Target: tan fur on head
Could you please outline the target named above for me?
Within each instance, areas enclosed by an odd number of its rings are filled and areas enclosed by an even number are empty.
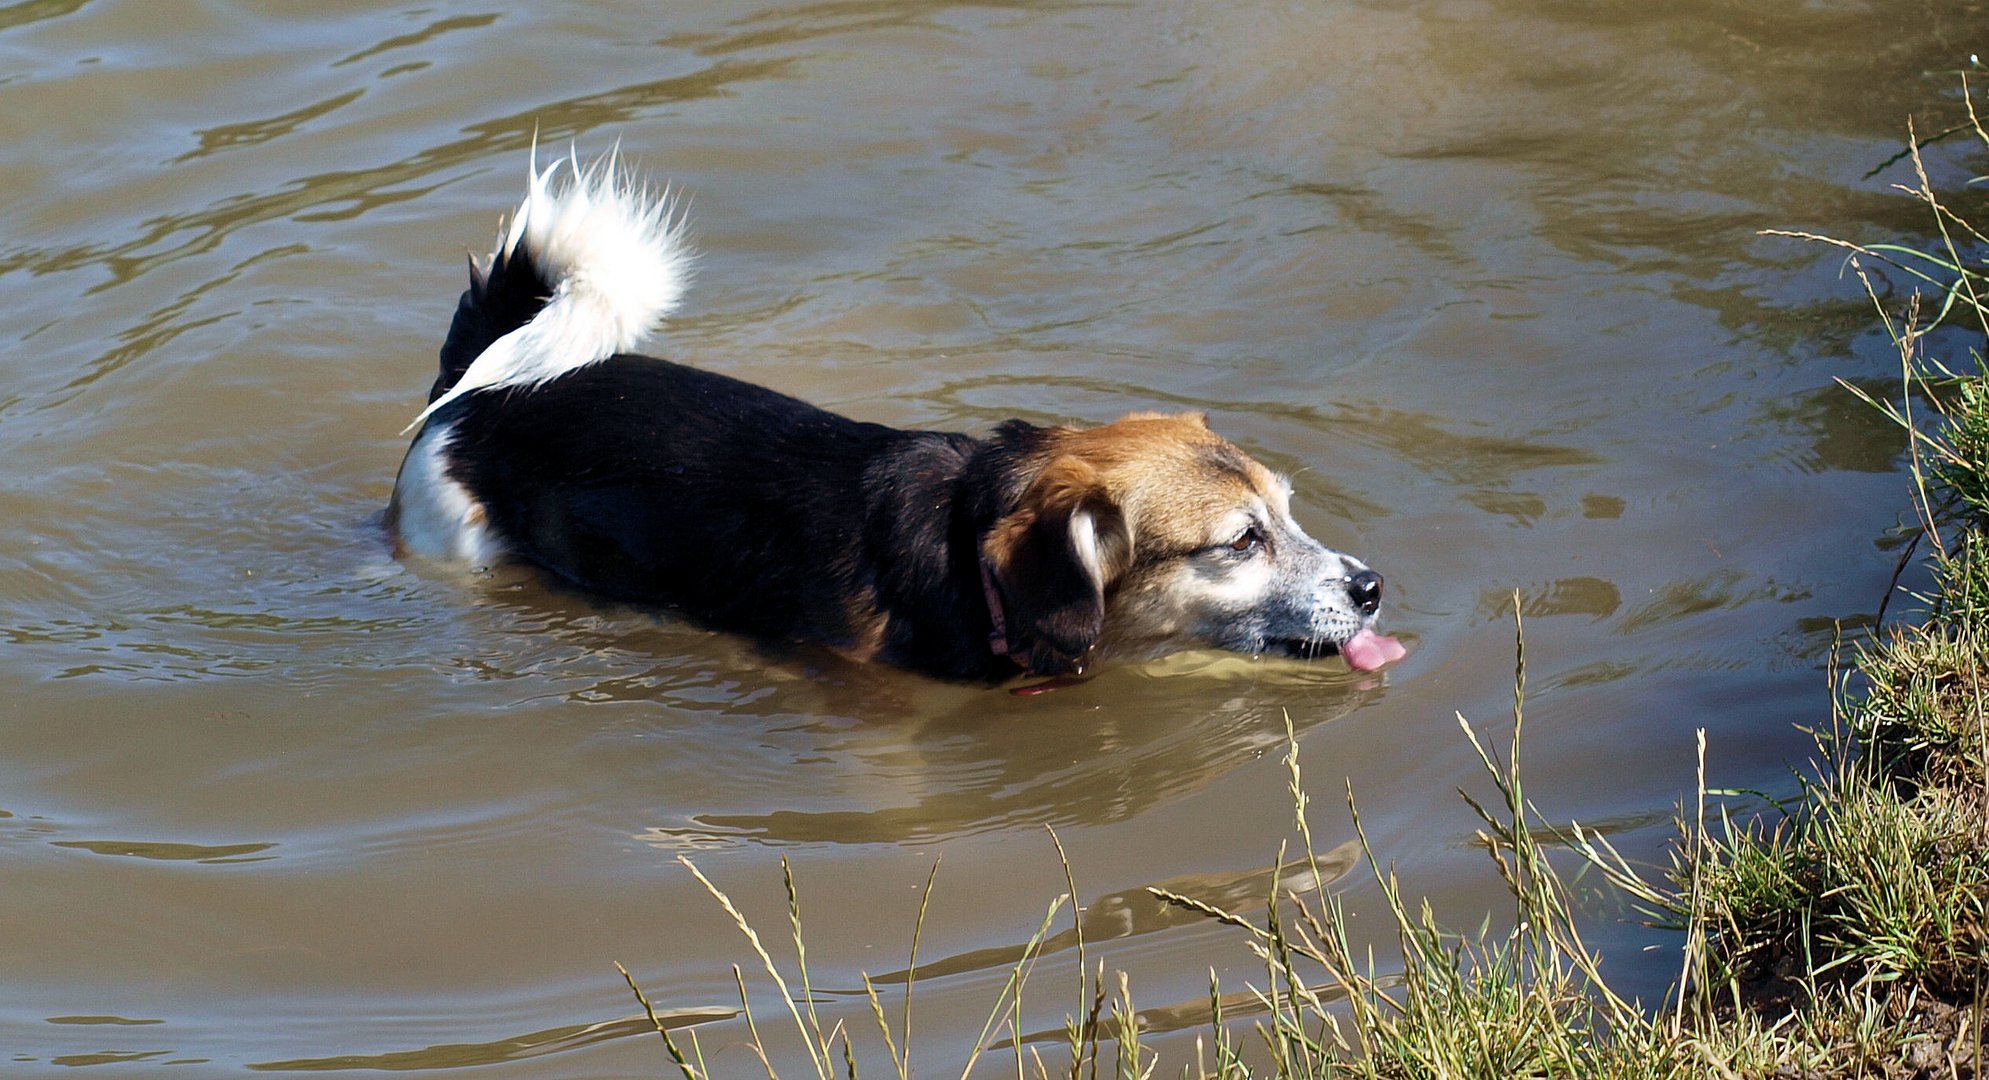
[[[1181,413],[1167,413],[1156,411],[1139,411],[1127,414],[1105,428],[1111,428],[1127,422],[1160,421],[1196,426],[1208,431],[1208,415],[1206,411],[1195,410]]]
[[[1149,550],[1197,547],[1210,542],[1216,517],[1262,489],[1279,488],[1276,477],[1208,427],[1205,412],[1170,414],[1141,412],[1097,428],[1058,432],[1056,451],[1083,460],[1097,471],[1108,498],[1128,517],[1129,533],[1142,558]]]
[[[1107,630],[1112,594],[1149,550],[1159,556],[1208,544],[1211,516],[1237,503],[1249,467],[1269,478],[1269,474],[1208,428],[1206,414],[1139,412],[1093,429],[1056,429],[1047,433],[1043,452],[1048,461],[1018,500],[1016,509],[990,529],[983,542],[982,554],[1009,610],[1007,633],[1011,654],[1033,672],[1051,673],[1081,668]],[[1136,626],[1135,637],[1153,637],[1154,627]],[[1128,613],[1136,621],[1149,604]],[[1129,628],[1112,626],[1115,637]]]
[[[1320,547],[1290,518],[1289,484],[1209,428],[1205,413],[1168,414],[1141,412],[1098,428],[1045,431],[1041,453],[1048,462],[1023,493],[1015,510],[987,533],[982,555],[1016,617],[1007,626],[1011,654],[1034,672],[1059,672],[1082,666],[1090,654],[1148,654],[1201,644],[1262,647],[1272,637],[1307,636],[1311,622],[1297,610],[1342,591],[1336,583],[1356,565]],[[1245,535],[1258,535],[1263,551],[1226,555]],[[1288,615],[1264,619],[1265,612],[1285,609]]]

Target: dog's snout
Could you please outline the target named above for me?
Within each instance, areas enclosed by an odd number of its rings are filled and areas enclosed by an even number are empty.
[[[1350,596],[1364,615],[1372,615],[1378,610],[1381,600],[1383,581],[1382,576],[1370,569],[1364,569],[1346,579],[1346,586]]]

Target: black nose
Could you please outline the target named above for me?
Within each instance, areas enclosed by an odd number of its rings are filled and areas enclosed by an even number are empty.
[[[1383,581],[1381,575],[1369,569],[1365,569],[1348,578],[1346,583],[1349,594],[1364,615],[1371,615],[1378,610],[1381,600]]]

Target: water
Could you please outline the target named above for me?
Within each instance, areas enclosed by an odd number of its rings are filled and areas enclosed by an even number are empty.
[[[1954,113],[1950,68],[1978,46],[1983,4],[1562,3],[1555,0],[1197,4],[607,3],[512,11],[451,2],[294,8],[173,0],[27,0],[0,6],[5,367],[0,388],[0,1046],[7,1075],[365,1068],[544,1077],[663,1075],[671,1068],[611,964],[627,963],[658,1006],[696,1029],[720,1076],[752,1073],[730,965],[753,955],[678,857],[691,857],[776,941],[786,935],[780,859],[800,878],[815,984],[879,1067],[861,976],[902,972],[927,872],[942,859],[924,930],[914,1058],[927,1071],[959,1070],[1019,945],[1065,882],[1046,825],[1068,850],[1091,942],[1165,1026],[1194,1023],[1212,965],[1231,991],[1262,979],[1234,932],[1154,908],[1147,883],[1248,904],[1293,830],[1282,755],[1286,714],[1300,735],[1318,845],[1346,865],[1348,781],[1378,852],[1459,927],[1507,909],[1454,788],[1485,789],[1453,714],[1508,733],[1515,589],[1527,612],[1529,793],[1553,815],[1606,825],[1628,850],[1654,856],[1693,773],[1693,729],[1708,728],[1713,783],[1785,792],[1822,707],[1833,626],[1870,619],[1894,567],[1885,537],[1906,506],[1899,437],[1832,383],[1841,375],[1883,391],[1897,363],[1830,253],[1754,231],[1795,226],[1873,242],[1918,231],[1918,211],[1866,171],[1897,149],[1906,113]],[[1029,699],[786,654],[557,590],[516,569],[468,582],[396,564],[378,522],[471,251],[517,197],[534,133],[543,146],[623,151],[692,194],[699,279],[658,351],[880,422],[984,430],[1004,417],[1101,423],[1131,409],[1207,408],[1217,429],[1295,479],[1300,522],[1389,576],[1388,624],[1414,651],[1384,676],[1204,655],[1106,671],[1083,687]],[[1024,1030],[1054,1029],[1074,1002],[1074,940],[1063,936],[1032,982]],[[1658,986],[1672,961],[1636,953],[1652,936],[1597,912],[1625,976]],[[1338,883],[1365,943],[1392,947],[1378,893],[1358,868]],[[793,1073],[807,1069],[762,982],[753,1005]],[[1192,1044],[1161,1036],[1170,1075]]]

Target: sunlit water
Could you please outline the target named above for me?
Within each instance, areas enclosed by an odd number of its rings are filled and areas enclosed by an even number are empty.
[[[753,954],[678,857],[689,856],[776,942],[787,936],[781,858],[798,876],[820,1009],[883,1071],[861,978],[878,975],[894,1017],[923,884],[941,860],[924,926],[913,1059],[934,1073],[957,1071],[1064,874],[1046,825],[1070,854],[1090,955],[1128,972],[1157,1029],[1199,1024],[1211,965],[1231,992],[1263,979],[1235,932],[1158,908],[1145,884],[1252,907],[1292,831],[1284,719],[1299,733],[1317,846],[1383,964],[1394,944],[1341,799],[1350,782],[1377,852],[1457,927],[1508,911],[1455,788],[1485,789],[1456,712],[1504,742],[1510,730],[1514,590],[1527,614],[1529,794],[1551,815],[1605,826],[1628,851],[1654,855],[1693,776],[1693,729],[1708,728],[1713,783],[1785,793],[1825,701],[1824,665],[1838,622],[1869,622],[1895,565],[1885,537],[1906,506],[1899,437],[1832,383],[1840,375],[1883,391],[1897,363],[1830,253],[1755,231],[1796,226],[1870,241],[1913,233],[1920,215],[1888,186],[1906,113],[1947,106],[1983,6],[1490,0],[1424,3],[928,4],[245,5],[157,0],[25,0],[0,6],[1,335],[12,342],[0,389],[0,1058],[8,1075],[367,1068],[542,1077],[665,1075],[672,1067],[611,964],[628,964],[658,1008],[695,1029],[720,1076],[752,1073],[730,965]],[[1101,423],[1131,409],[1208,409],[1216,428],[1295,480],[1300,521],[1388,575],[1387,624],[1413,651],[1385,674],[1203,655],[1105,671],[1083,686],[1029,699],[785,653],[557,590],[515,568],[468,581],[395,563],[378,522],[464,271],[520,189],[534,133],[542,145],[623,151],[689,193],[701,261],[688,305],[655,350],[877,421],[982,431],[1004,418]],[[1023,1032],[1054,1030],[1075,1003],[1075,936],[1063,922],[1030,984]],[[1634,985],[1661,986],[1672,944],[1599,906],[1596,932]],[[790,1075],[810,1071],[762,979],[752,1001]],[[1172,1076],[1192,1043],[1159,1036]]]

